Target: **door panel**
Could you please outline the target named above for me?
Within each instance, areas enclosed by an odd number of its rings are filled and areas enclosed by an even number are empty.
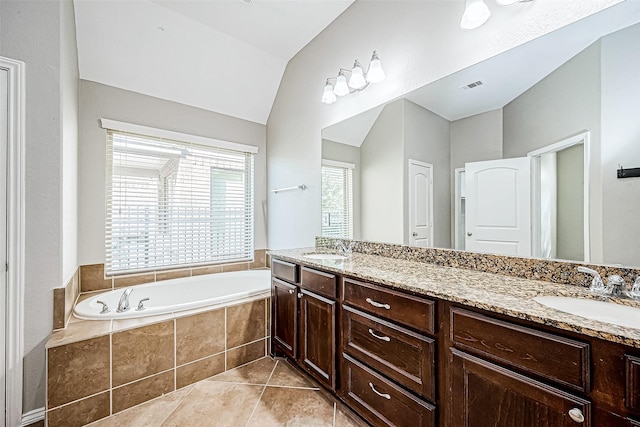
[[[5,426],[6,378],[6,362],[5,358],[6,350],[6,322],[5,315],[7,306],[6,303],[6,296],[7,276],[5,268],[5,264],[7,261],[7,197],[6,193],[7,179],[8,119],[8,72],[4,69],[0,69],[0,309],[0,408],[2,415],[0,422],[0,426]]]
[[[413,246],[429,247],[433,247],[433,168],[430,164],[409,160],[409,244]]]
[[[272,280],[272,333],[273,341],[283,353],[294,359],[297,355],[297,347],[296,339],[298,326],[297,307],[298,300],[296,291],[298,287],[274,278]],[[275,348],[271,350],[277,355],[279,355]]]
[[[469,163],[465,164],[466,186],[466,250],[486,252],[508,255],[531,256],[531,197],[530,158],[516,158],[491,161]]]
[[[300,326],[301,330],[299,335],[300,363],[319,381],[332,390],[336,389],[335,379],[336,369],[336,327],[335,323],[336,311],[336,302],[302,289],[300,312]]]

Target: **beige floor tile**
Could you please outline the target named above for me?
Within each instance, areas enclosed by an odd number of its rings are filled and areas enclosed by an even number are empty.
[[[274,387],[267,386],[263,395],[247,425],[252,427],[291,426],[301,427],[320,426],[333,427],[334,415],[334,404],[325,398],[320,391],[305,389]]]
[[[265,357],[256,361],[240,367],[233,369],[210,378],[208,381],[227,382],[265,385],[272,373],[277,362],[269,357]]]
[[[275,386],[296,387],[318,389],[315,385],[292,367],[285,361],[279,360],[268,383],[269,386]]]
[[[192,426],[205,427],[209,426],[222,427],[228,426],[233,427],[245,425],[261,395],[264,386],[218,382],[206,380],[194,385],[187,399],[184,399],[162,425],[164,427],[179,427]]]
[[[348,415],[343,412],[337,408],[335,416],[335,422],[334,427],[357,427],[366,426],[367,424],[363,421],[358,420],[354,419],[355,415],[354,416]]]
[[[119,427],[123,426],[132,427],[158,427],[169,416],[192,389],[192,387],[187,387],[180,390],[165,395],[161,397],[134,407],[89,425],[92,427]]]

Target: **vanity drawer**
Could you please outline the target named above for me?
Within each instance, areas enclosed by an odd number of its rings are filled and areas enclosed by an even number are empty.
[[[295,264],[275,259],[271,260],[271,270],[273,276],[292,283],[298,283],[299,279],[298,266]]]
[[[343,305],[342,317],[343,333],[342,338],[344,351],[355,357],[400,384],[431,401],[435,401],[435,370],[434,365],[435,343],[433,339]]]
[[[323,272],[305,267],[301,267],[301,281],[300,285],[301,287],[331,298],[336,298],[336,294],[337,280],[336,275],[329,273]]]
[[[347,355],[343,353],[342,380],[342,394],[344,399],[349,405],[353,409],[374,426],[435,427],[435,407],[430,404],[419,399]]]
[[[512,367],[547,379],[585,393],[590,391],[590,349],[589,344],[513,324],[459,308],[452,308],[450,316],[451,334],[451,341],[457,347]]]
[[[344,302],[349,305],[377,315],[430,334],[434,333],[435,302],[430,300],[420,298],[374,285],[350,279],[344,277],[343,281],[342,296]]]

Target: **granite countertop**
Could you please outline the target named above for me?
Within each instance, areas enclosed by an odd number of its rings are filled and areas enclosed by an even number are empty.
[[[444,267],[431,264],[357,253],[353,253],[344,260],[320,260],[303,257],[305,253],[332,252],[311,247],[286,250],[269,251],[271,257],[361,279],[386,286],[457,303],[586,335],[610,341],[640,348],[640,323],[638,329],[593,320],[559,311],[545,306],[533,300],[537,296],[548,295],[600,299],[589,292],[588,288],[574,285],[565,285],[450,267]],[[640,303],[628,300],[618,300],[618,302],[640,308]]]

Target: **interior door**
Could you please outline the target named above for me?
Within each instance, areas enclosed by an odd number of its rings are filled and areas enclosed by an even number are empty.
[[[5,357],[6,351],[6,297],[7,275],[5,266],[7,262],[7,199],[6,195],[7,179],[8,118],[8,70],[0,68],[0,306],[1,310],[0,319],[0,408],[2,415],[0,423],[1,427],[5,427],[6,410],[5,412],[6,396],[6,361]]]
[[[465,164],[466,186],[466,250],[506,255],[531,256],[531,158],[525,157],[469,163]]]
[[[409,159],[409,245],[413,246],[428,247],[432,247],[434,238],[433,219],[433,166],[430,164]]]

